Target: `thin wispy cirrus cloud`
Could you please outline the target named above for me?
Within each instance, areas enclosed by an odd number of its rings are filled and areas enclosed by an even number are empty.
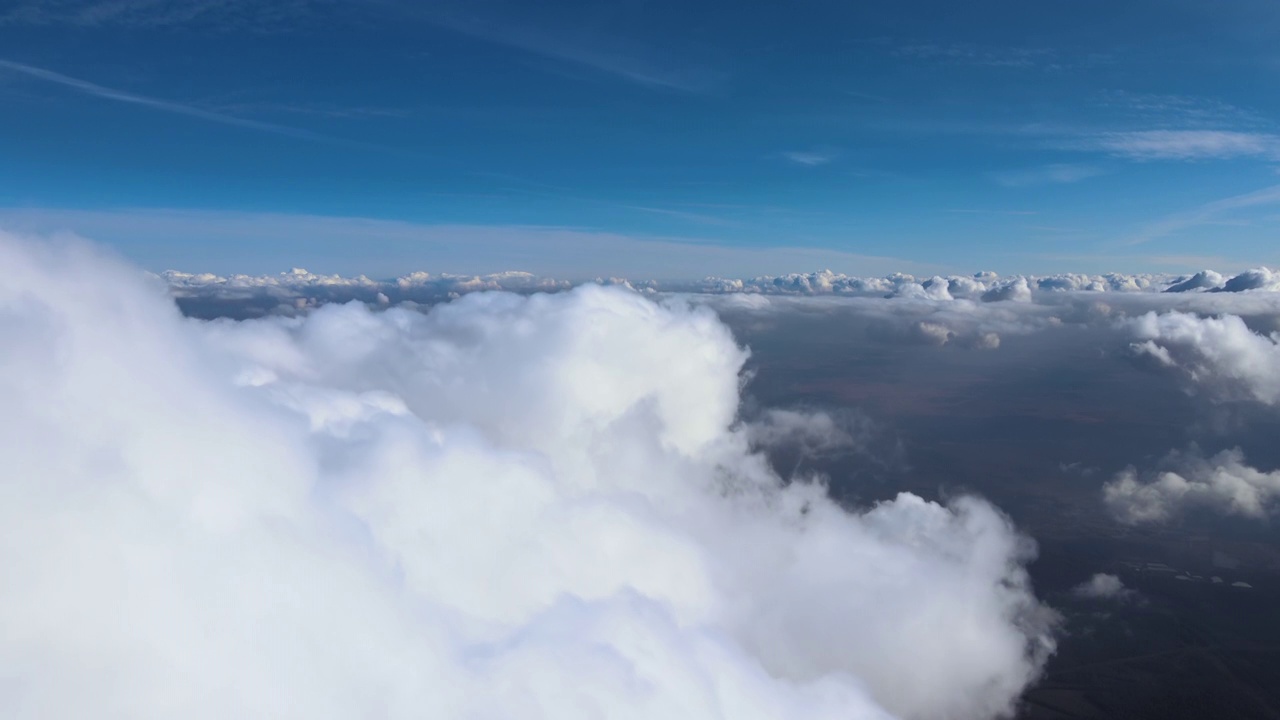
[[[30,0],[20,1],[0,13],[0,25],[29,26],[71,26],[85,28],[113,27],[122,28],[170,28],[200,24],[258,32],[286,27],[320,8],[331,7],[335,4],[328,0],[300,0],[266,3],[253,0]]]
[[[724,227],[745,227],[744,222],[712,214],[667,208],[623,204],[616,207],[680,220],[700,225],[704,225]]]
[[[977,215],[996,215],[1019,216],[1029,216],[1038,214],[1038,211],[1032,210],[983,209],[979,208],[947,208],[945,212],[954,214]]]
[[[429,7],[372,2],[364,9],[400,23],[422,23],[488,43],[512,48],[557,61],[566,62],[652,88],[699,94],[717,91],[726,79],[726,73],[692,63],[681,63],[667,54],[620,37],[604,37],[595,29],[522,22],[511,16],[512,8],[493,3],[432,3]],[[83,27],[110,27],[165,28],[200,24],[259,32],[276,27],[293,27],[304,18],[335,12],[340,6],[330,0],[298,0],[286,3],[259,3],[246,0],[123,0],[94,2],[38,2],[22,4],[0,15],[0,25],[71,25]]]
[[[1102,109],[1117,113],[1138,123],[1144,123],[1168,129],[1199,129],[1218,130],[1229,127],[1261,127],[1267,124],[1266,118],[1254,110],[1226,102],[1218,98],[1189,95],[1134,93],[1120,90],[1102,92],[1096,104]]]
[[[1222,223],[1237,211],[1280,204],[1280,185],[1275,185],[1252,192],[1225,198],[1207,203],[1187,211],[1173,214],[1148,224],[1125,242],[1130,245],[1140,244],[1170,236],[1187,229],[1200,226]]]
[[[1078,47],[1000,45],[955,42],[951,43],[906,43],[890,48],[890,55],[896,58],[929,64],[963,66],[981,69],[1047,72],[1051,73],[1092,68],[1112,64],[1115,59],[1110,53]]]
[[[1013,188],[1053,184],[1066,184],[1075,183],[1105,174],[1106,170],[1095,165],[1060,163],[1055,163],[1037,167],[1004,170],[988,173],[988,177],[1000,185]]]
[[[849,97],[876,103],[885,104],[889,104],[895,102],[886,96],[852,90],[846,90],[842,93]]]
[[[627,234],[583,227],[500,225],[429,224],[375,218],[183,209],[143,208],[116,210],[76,210],[49,208],[0,208],[0,227],[41,234],[74,233],[111,243],[127,255],[146,259],[153,270],[193,266],[213,272],[268,272],[301,264],[325,271],[390,276],[401,274],[407,267],[470,273],[490,273],[517,269],[576,280],[619,275],[660,279],[699,278],[720,273],[754,277],[786,268],[820,267],[874,274],[910,272],[928,276],[956,270],[944,265],[815,246],[731,245],[700,238]],[[231,248],[254,247],[255,262],[234,261]],[[357,258],[350,253],[350,248],[361,248]],[[173,244],[172,238],[183,238],[185,243]]]
[[[1125,159],[1140,161],[1187,161],[1228,159],[1250,157],[1275,160],[1280,158],[1280,135],[1230,130],[1175,130],[1158,129],[1149,130],[1101,133],[1078,141],[1078,149],[1100,151]]]
[[[6,59],[0,59],[0,73],[5,71],[69,89],[85,95],[166,113],[180,115],[210,122],[316,142],[365,147],[363,143],[345,140],[303,129],[255,120],[203,109],[192,105],[146,96],[108,87],[51,70]]]
[[[598,30],[563,25],[557,26],[520,20],[509,15],[511,8],[501,8],[489,3],[488,12],[474,4],[435,3],[429,8],[416,8],[407,12],[415,19],[476,40],[522,51],[556,61],[566,62],[650,88],[696,94],[714,93],[722,87],[728,76],[723,71],[673,59],[671,53],[663,53],[639,43],[615,36],[604,37]]]
[[[782,157],[794,164],[803,166],[814,167],[826,165],[834,161],[839,155],[837,151],[829,149],[814,149],[816,150],[794,151],[790,151],[782,153]]]
[[[1055,64],[1058,53],[1050,48],[988,46],[965,43],[938,44],[932,43],[903,44],[892,50],[892,55],[899,58],[938,63],[1008,68],[1032,68]]]
[[[248,100],[219,102],[215,103],[206,100],[201,104],[217,108],[217,112],[234,115],[257,114],[282,114],[296,116],[353,120],[364,119],[401,119],[411,117],[413,113],[408,108],[380,106],[347,106],[321,102],[301,102],[255,101]]]

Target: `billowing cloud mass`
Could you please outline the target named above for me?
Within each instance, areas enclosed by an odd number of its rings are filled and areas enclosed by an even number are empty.
[[[993,287],[985,292],[981,297],[982,301],[991,302],[1005,301],[1026,302],[1031,302],[1031,290],[1025,278],[1018,278],[1010,282]]]
[[[1024,567],[1035,550],[993,506],[970,497],[941,506],[908,494],[856,512],[836,506],[818,483],[776,477],[737,418],[744,351],[710,309],[675,299],[659,304],[631,290],[590,285],[556,294],[477,293],[430,309],[329,304],[296,317],[206,322],[184,319],[158,283],[86,246],[39,244],[0,235],[0,452],[7,461],[1,486],[0,715],[12,718],[766,718],[987,718],[1008,712],[1052,648],[1052,614],[1035,600]],[[776,415],[774,429],[805,425]]]
[[[1280,314],[1275,308],[1255,308],[1249,319],[1235,314],[1202,315],[1194,312],[1151,312],[1121,320],[1118,325],[1135,339],[1132,347],[1139,355],[1151,358],[1157,365],[1172,368],[1184,376],[1189,391],[1213,402],[1250,402],[1272,407],[1280,406],[1280,331],[1273,329]],[[1203,508],[1220,514],[1259,519],[1272,515],[1280,492],[1280,471],[1266,471],[1247,465],[1241,448],[1229,449],[1207,458],[1194,446],[1187,451],[1170,453],[1156,472],[1143,474],[1131,467],[1120,473],[1102,489],[1105,503],[1119,521],[1131,524],[1166,522],[1175,519],[1191,508]],[[1237,290],[1265,290],[1270,276],[1269,270],[1247,272],[1225,283],[1249,286]]]
[[[1254,332],[1240,316],[1204,317],[1185,312],[1151,313],[1124,322],[1137,339],[1134,350],[1151,357],[1163,365],[1180,369],[1194,382],[1194,386],[1222,399],[1249,399],[1269,405],[1280,404],[1280,332],[1265,334]]]
[[[1224,282],[1223,275],[1211,270],[1203,270],[1187,278],[1171,284],[1165,291],[1173,293],[1190,292],[1201,290],[1209,290],[1221,287]]]
[[[1141,475],[1133,468],[1128,468],[1104,486],[1104,500],[1116,519],[1128,524],[1164,522],[1175,518],[1191,508],[1200,507],[1222,514],[1257,519],[1267,518],[1274,511],[1280,495],[1280,471],[1264,472],[1246,464],[1244,453],[1238,448],[1226,450],[1207,458],[1194,447],[1185,452],[1172,452],[1162,463],[1164,470],[1148,475]]]
[[[1242,292],[1252,290],[1258,290],[1274,292],[1280,291],[1280,274],[1264,267],[1249,270],[1226,281],[1221,288],[1223,292]]]
[[[1071,592],[1074,596],[1084,599],[1128,600],[1135,592],[1125,587],[1121,579],[1116,575],[1104,573],[1097,573],[1088,580],[1074,587]]]

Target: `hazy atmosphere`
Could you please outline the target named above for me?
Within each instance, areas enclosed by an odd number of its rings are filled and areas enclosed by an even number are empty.
[[[1076,718],[1280,718],[1280,269],[1280,6],[1265,1],[1004,2],[590,3],[170,0],[14,0],[0,4],[0,716],[16,718],[383,718],[1041,720]]]

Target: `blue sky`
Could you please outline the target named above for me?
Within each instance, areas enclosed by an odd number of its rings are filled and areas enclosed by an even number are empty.
[[[318,271],[390,276],[413,270],[475,272],[522,268],[565,277],[747,275],[828,268],[849,273],[1180,271],[1280,263],[1280,4],[1270,0],[1191,0],[987,2],[801,0],[785,3],[626,0],[612,3],[187,0],[19,0],[0,7],[0,227],[43,232],[70,231],[111,243],[147,267],[220,272],[275,272],[297,264]]]

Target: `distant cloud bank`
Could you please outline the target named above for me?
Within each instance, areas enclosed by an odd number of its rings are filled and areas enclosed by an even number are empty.
[[[1072,292],[1091,293],[1235,293],[1280,291],[1280,274],[1262,266],[1228,278],[1210,269],[1192,275],[1107,273],[1102,275],[1074,274],[1000,276],[994,273],[924,277],[901,273],[880,277],[862,277],[830,272],[795,273],[742,278],[708,277],[700,281],[672,282],[618,278],[597,278],[596,284],[621,285],[646,293],[754,294],[788,296],[821,296],[879,297],[945,301],[968,300],[983,302],[1031,302],[1036,294]],[[479,291],[554,292],[572,289],[573,282],[516,271],[482,275],[416,272],[385,281],[362,276],[318,275],[299,268],[274,275],[222,275],[166,271],[159,276],[179,299],[212,300],[295,299],[307,303],[358,300],[387,304],[406,301],[436,302]]]

